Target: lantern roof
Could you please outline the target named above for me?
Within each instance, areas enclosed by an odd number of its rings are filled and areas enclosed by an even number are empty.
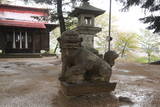
[[[72,12],[70,15],[71,16],[76,17],[80,15],[81,14],[93,14],[94,16],[98,16],[104,13],[106,11],[101,9],[100,9],[93,6],[89,4],[88,0],[84,1],[86,0],[84,0],[82,5],[80,7],[76,7]]]

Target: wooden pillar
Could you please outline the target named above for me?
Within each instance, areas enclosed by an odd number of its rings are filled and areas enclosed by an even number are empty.
[[[22,32],[20,32],[20,39],[19,37],[20,41],[20,49],[22,49]]]
[[[28,35],[26,31],[25,33],[25,47],[27,50],[28,46]]]
[[[15,30],[13,33],[13,49],[17,48],[16,47],[15,34]]]
[[[35,34],[36,33],[32,32],[32,50],[33,48],[32,52],[35,53]]]

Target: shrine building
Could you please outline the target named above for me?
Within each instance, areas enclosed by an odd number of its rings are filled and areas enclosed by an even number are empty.
[[[44,21],[39,21],[34,18],[37,17],[46,17],[50,14],[48,14],[48,9],[38,8],[27,7],[10,5],[2,4],[0,4],[0,49],[2,52],[3,53],[40,53],[41,51],[42,50],[49,51],[49,43],[50,39],[49,32],[56,28],[58,26],[55,24],[50,24]]]

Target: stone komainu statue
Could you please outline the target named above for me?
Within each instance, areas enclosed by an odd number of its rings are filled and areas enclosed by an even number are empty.
[[[111,67],[114,66],[115,62],[115,58],[116,59],[120,56],[114,51],[107,51],[104,55],[104,59]]]
[[[62,74],[60,78],[61,81],[64,81],[68,83],[81,83],[86,81],[95,82],[101,81],[105,82],[109,82],[111,75],[112,69],[111,71],[111,66],[104,60],[89,50],[84,47],[81,46],[82,39],[80,38],[79,37],[78,33],[74,31],[67,31],[62,34],[62,36],[57,40],[59,41],[62,54]]]

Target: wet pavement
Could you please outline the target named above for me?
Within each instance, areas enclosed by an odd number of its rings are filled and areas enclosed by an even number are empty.
[[[154,65],[142,64],[134,63],[128,62],[130,63],[124,62],[118,62],[114,68],[112,79],[112,81],[117,81],[118,83],[117,87],[114,93],[117,97],[121,96],[129,98],[133,103],[134,104],[126,104],[122,107],[159,107],[160,105],[160,84],[160,66],[158,65]]]
[[[58,90],[58,84],[57,80],[58,74],[60,70],[60,60],[53,57],[54,58],[47,58],[37,59],[39,58],[31,59],[0,59],[0,107],[52,107],[52,101],[54,95],[55,97]]]
[[[113,69],[113,74],[110,82],[117,82],[117,86],[115,91],[111,95],[106,94],[94,95],[90,96],[68,97],[64,96],[63,94],[59,92],[60,88],[58,77],[60,72],[61,64],[60,60],[53,57],[49,57],[47,58],[37,58],[31,59],[33,58],[25,59],[26,58],[20,59],[0,59],[0,107],[83,107],[141,107],[160,107],[160,65],[151,65],[134,63],[130,62],[126,62],[118,61]]]

